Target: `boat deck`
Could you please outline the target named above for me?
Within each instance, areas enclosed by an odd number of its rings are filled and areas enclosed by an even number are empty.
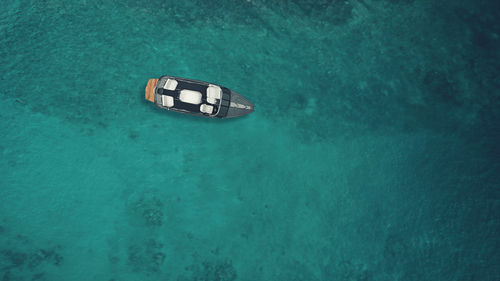
[[[159,79],[149,79],[147,85],[145,89],[145,99],[150,101],[154,103],[155,101],[154,95],[155,97],[154,91]]]

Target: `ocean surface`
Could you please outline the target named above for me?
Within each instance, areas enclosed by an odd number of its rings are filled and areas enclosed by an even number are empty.
[[[285,281],[500,280],[500,1],[479,0],[383,0],[277,1],[259,0],[217,1],[11,0],[2,2],[0,9],[0,280],[77,281],[101,280],[106,281],[152,280],[173,281]],[[228,120],[204,119],[161,110],[143,98],[147,79],[170,75],[218,83],[240,93],[256,104],[255,112],[243,118]]]

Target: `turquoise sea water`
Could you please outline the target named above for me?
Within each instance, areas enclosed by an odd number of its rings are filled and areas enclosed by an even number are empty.
[[[500,280],[500,146],[500,30],[498,1],[377,0],[317,1],[195,1],[14,0],[1,2],[0,20],[0,280],[116,280],[232,281],[237,280],[315,281],[428,280]],[[245,118],[230,120],[209,120],[163,111],[143,99],[147,79],[171,75],[219,83],[244,95],[256,104],[256,111]]]

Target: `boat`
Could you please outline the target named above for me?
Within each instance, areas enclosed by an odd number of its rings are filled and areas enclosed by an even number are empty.
[[[236,92],[225,87],[216,84],[195,80],[171,76],[162,76],[158,79],[149,79],[145,91],[145,99],[152,102],[160,108],[172,111],[198,116],[210,118],[231,118],[243,116],[254,112],[254,104],[244,97]]]

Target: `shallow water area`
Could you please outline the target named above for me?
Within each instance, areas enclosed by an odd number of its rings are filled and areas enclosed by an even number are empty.
[[[500,146],[500,81],[498,77],[500,51],[500,5],[493,1],[414,1],[410,0],[288,1],[114,1],[86,0],[81,2],[14,0],[0,6],[0,254],[0,279],[5,280],[132,280],[219,281],[250,280],[499,280]],[[161,110],[143,98],[147,79],[173,75],[221,84],[247,97],[257,106],[251,115],[233,120],[204,119]]]

